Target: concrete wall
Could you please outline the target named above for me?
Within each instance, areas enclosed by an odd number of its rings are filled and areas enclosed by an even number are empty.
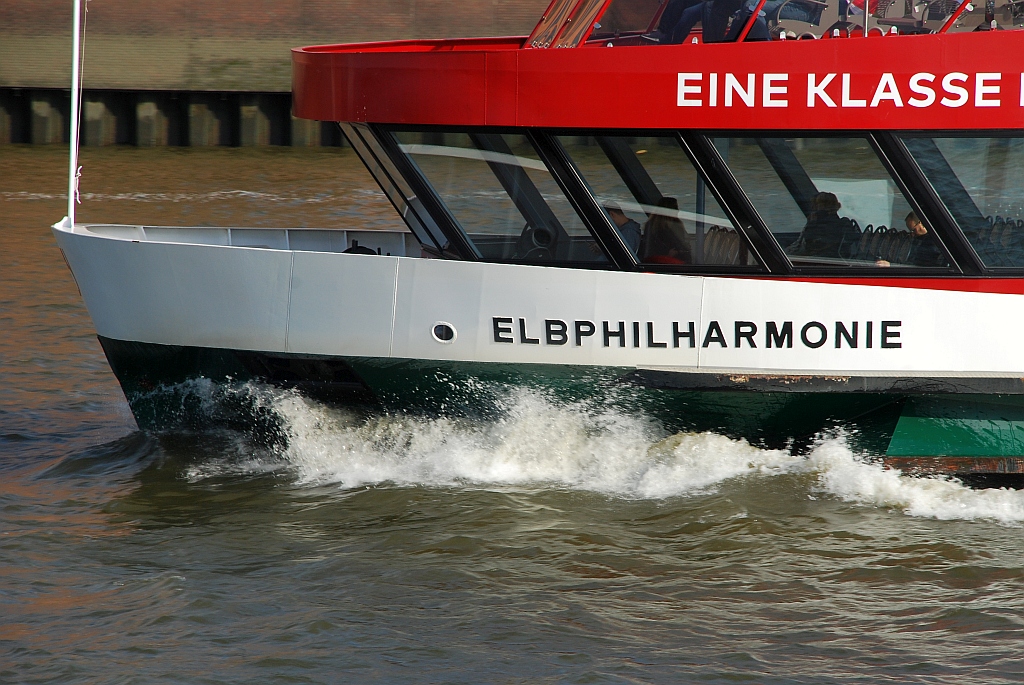
[[[31,142],[31,99],[28,92],[0,89],[0,144],[25,143]]]
[[[291,114],[291,93],[275,93],[113,91],[86,90],[83,94],[81,144],[87,146],[125,145],[154,146],[340,146],[344,139],[334,122],[313,122],[294,118]],[[20,89],[0,88],[0,144],[20,143],[53,144],[69,142],[69,91],[57,89]]]
[[[136,137],[135,144],[142,147],[167,146],[180,146],[188,144],[188,97],[177,93],[171,94],[144,91],[135,95],[135,129]]]
[[[550,0],[221,0],[93,0],[88,7],[81,140],[84,145],[341,145],[342,137],[334,124],[297,120],[290,116],[291,48],[304,45],[416,38],[529,34]],[[0,0],[0,144],[21,143],[47,144],[68,142],[69,99],[72,0]]]
[[[93,89],[175,91],[290,92],[290,48],[303,45],[411,38],[529,34],[547,6],[547,0],[308,0],[92,0],[88,11],[85,86]],[[0,87],[37,88],[66,88],[70,80],[71,0],[0,0]]]
[[[70,121],[69,117],[70,105],[70,95],[62,91],[34,91],[31,95],[30,105],[31,119],[31,143],[36,144],[50,144],[67,142],[69,137]]]

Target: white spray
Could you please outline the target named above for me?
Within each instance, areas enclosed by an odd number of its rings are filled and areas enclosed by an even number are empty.
[[[241,466],[237,460],[222,464],[208,463],[190,470],[188,476],[195,480],[241,470],[249,473],[271,469],[291,472],[299,485],[336,485],[346,489],[380,485],[491,489],[562,489],[594,492],[617,498],[666,500],[670,498],[700,496],[737,477],[769,479],[793,474],[809,479],[808,499],[822,495],[858,505],[896,509],[909,515],[947,520],[985,519],[1008,523],[1024,521],[1024,492],[1001,490],[972,490],[953,480],[911,477],[886,469],[867,455],[856,455],[843,435],[823,439],[805,456],[761,448],[713,433],[688,433],[666,436],[656,423],[643,416],[614,408],[556,401],[537,392],[521,388],[507,391],[500,418],[487,421],[390,415],[361,418],[304,399],[295,394],[266,390],[289,438],[287,447],[268,462],[264,456]]]

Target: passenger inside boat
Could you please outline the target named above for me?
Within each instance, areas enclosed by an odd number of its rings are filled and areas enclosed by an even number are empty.
[[[754,138],[718,138],[716,143],[757,211],[786,251],[794,265],[868,268],[890,266],[948,268],[949,261],[934,235],[929,231],[917,238],[911,230],[904,230],[905,219],[914,209],[901,186],[879,158],[874,141],[868,136],[823,135],[818,137],[789,138],[774,136]],[[911,259],[914,240],[918,240],[917,258]],[[835,159],[845,160],[842,166],[835,165]],[[925,260],[926,251],[934,257]]]
[[[905,264],[924,267],[931,267],[942,266],[943,256],[923,223],[916,213],[912,211],[906,216],[905,221],[908,231],[914,236],[910,239]],[[890,262],[880,259],[877,264],[884,267],[891,266]]]
[[[1024,168],[1024,138],[1010,134],[960,135],[932,136],[908,133],[901,138],[942,202],[986,267],[995,269],[1024,267],[1024,176],[1014,171]]]
[[[684,42],[685,35],[673,41],[674,30],[680,23],[683,12],[694,6],[702,4],[706,0],[668,0],[657,22],[657,26],[653,32],[643,35],[647,41],[664,44]],[[768,16],[774,16],[781,11],[783,18],[815,23],[815,6],[825,7],[825,3],[814,0],[768,0],[761,9]],[[751,10],[756,6],[756,2],[752,0],[746,0],[746,7]],[[819,7],[817,15],[822,13]]]
[[[851,220],[839,216],[838,212],[842,206],[835,194],[828,192],[819,192],[812,200],[812,209],[798,240],[786,249],[790,254],[804,256],[840,258],[841,247],[855,229]]]
[[[910,275],[981,274],[1024,269],[1024,176],[1013,172],[1024,167],[1024,136],[996,132],[932,135],[922,132],[823,132],[799,137],[771,131],[744,135],[697,131],[577,131],[503,128],[364,129],[363,138],[381,146],[376,159],[390,159],[396,166],[387,173],[402,185],[383,184],[418,237],[428,257],[620,270],[646,269],[682,273],[740,273],[869,274],[881,268]],[[357,136],[355,126],[346,125],[346,135]]]
[[[691,7],[700,4],[704,0],[668,0],[658,20],[656,29],[645,37],[655,42],[668,42],[675,28],[679,23],[684,11]]]
[[[626,215],[622,209],[618,202],[613,201],[605,205],[605,209],[616,226],[623,241],[629,249],[635,253],[640,249],[641,241],[643,230],[640,224]]]
[[[684,42],[698,23],[702,25],[702,40],[706,43],[724,41],[730,28],[730,22],[743,4],[745,0],[704,0],[698,4],[689,7],[682,12],[678,21],[671,30],[668,40],[662,42],[677,44]],[[738,25],[739,21],[732,22]]]
[[[906,217],[906,224],[908,228],[914,235],[907,263],[917,266],[927,267],[936,266],[941,266],[943,262],[943,256],[923,223],[913,211]]]
[[[684,265],[692,262],[692,254],[689,237],[683,223],[677,216],[679,208],[677,199],[673,197],[663,197],[659,201],[644,229],[638,255],[642,263],[652,264]]]

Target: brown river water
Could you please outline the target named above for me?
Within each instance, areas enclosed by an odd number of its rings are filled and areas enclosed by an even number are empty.
[[[65,150],[0,146],[0,683],[364,683],[1018,683],[1024,673],[1024,492],[968,489],[955,482],[908,478],[881,469],[850,449],[843,435],[824,436],[806,457],[768,450],[712,434],[670,436],[646,417],[508,388],[497,418],[487,420],[351,415],[270,388],[245,388],[277,416],[289,437],[287,446],[268,447],[230,429],[144,433],[137,429],[48,227],[65,214]],[[391,209],[349,150],[86,149],[79,220],[174,225],[399,227]]]

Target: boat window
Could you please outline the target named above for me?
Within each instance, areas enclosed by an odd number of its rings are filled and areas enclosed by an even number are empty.
[[[426,210],[421,201],[391,162],[366,124],[356,123],[341,123],[340,127],[343,134],[422,246],[429,252],[435,255],[451,255],[450,245],[443,232]]]
[[[526,45],[536,48],[548,48],[562,28],[572,10],[579,0],[553,0],[544,15],[527,40]]]
[[[537,263],[572,263],[607,264],[608,260],[558,185],[526,136],[494,133],[396,132],[399,148],[407,154],[485,260]]]
[[[651,30],[663,7],[667,4],[668,0],[612,0],[604,12],[600,15],[595,23],[590,38],[603,40],[614,39],[629,35],[639,36]]]
[[[580,0],[567,21],[565,27],[559,35],[554,44],[555,48],[569,48],[576,47],[590,35],[597,16],[605,6],[606,0]]]
[[[1019,0],[987,0],[989,1],[972,3],[968,7],[948,30],[950,32],[967,32],[993,30],[1016,29],[1024,25],[1024,4]],[[960,4],[957,0],[929,0],[925,14],[929,24],[933,26],[953,14]]]
[[[904,137],[905,144],[950,213],[987,267],[1024,267],[1024,179],[1019,172],[1024,166],[1024,137],[956,137],[936,138]]]
[[[716,138],[715,145],[753,205],[796,267],[869,267],[901,269],[911,267],[949,268],[948,258],[931,228],[914,213],[907,199],[883,165],[865,136],[846,137],[766,138]]]
[[[753,266],[757,263],[745,240],[723,211],[674,136],[636,137],[610,136],[560,136],[559,141],[575,162],[590,189],[618,229],[623,241],[643,264],[695,264],[741,266]]]

